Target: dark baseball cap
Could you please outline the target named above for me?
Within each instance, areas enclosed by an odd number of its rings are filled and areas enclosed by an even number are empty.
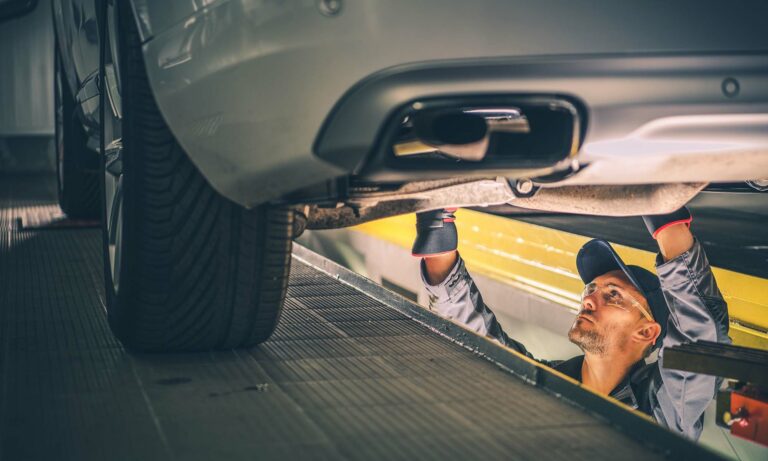
[[[659,348],[666,333],[669,314],[669,309],[664,297],[658,277],[653,273],[641,267],[633,265],[626,265],[609,243],[602,239],[593,239],[583,245],[577,256],[577,269],[582,280],[586,284],[591,282],[597,277],[615,270],[621,270],[635,287],[645,298],[650,308],[653,318],[661,327],[661,332],[653,347],[655,349]]]

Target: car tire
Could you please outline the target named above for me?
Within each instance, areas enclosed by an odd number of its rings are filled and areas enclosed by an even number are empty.
[[[106,154],[102,163],[102,194],[105,211],[103,223],[106,293],[110,328],[128,349],[143,351],[195,351],[253,346],[264,341],[273,333],[280,315],[288,282],[292,244],[293,211],[265,205],[248,210],[223,197],[212,188],[187,156],[166,125],[153,96],[145,68],[138,31],[127,1],[118,0],[116,10],[118,65],[122,113],[119,190],[122,200],[115,222],[121,234],[118,240],[107,221],[107,182]],[[102,95],[102,143],[109,143],[104,127],[104,118],[112,115]],[[106,45],[102,45],[102,77],[109,50]]]
[[[61,209],[68,217],[76,219],[98,218],[100,206],[99,181],[99,154],[87,147],[88,137],[76,113],[77,105],[63,72],[63,66],[56,45],[54,55],[55,141],[58,201]]]

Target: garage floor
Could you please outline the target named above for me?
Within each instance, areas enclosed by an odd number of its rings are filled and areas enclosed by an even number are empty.
[[[301,262],[293,262],[290,290],[282,320],[271,341],[249,350],[193,354],[141,355],[127,353],[111,335],[106,322],[101,281],[100,231],[94,227],[70,227],[46,228],[58,212],[50,177],[0,177],[0,460],[311,459],[653,459],[656,455],[609,424],[521,380],[378,301]]]

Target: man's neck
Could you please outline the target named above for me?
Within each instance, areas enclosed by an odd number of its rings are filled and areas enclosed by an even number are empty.
[[[620,384],[637,360],[629,357],[624,353],[613,355],[597,355],[590,353],[585,353],[581,371],[581,380],[583,385],[598,393],[605,395],[609,395],[615,387]]]

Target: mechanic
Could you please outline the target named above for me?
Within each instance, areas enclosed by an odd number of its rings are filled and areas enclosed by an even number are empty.
[[[594,239],[585,244],[577,254],[577,270],[585,285],[581,300],[581,307],[567,337],[582,350],[584,354],[564,361],[538,361],[577,380],[597,393],[610,396],[631,407],[655,418],[658,423],[694,439],[701,435],[705,409],[713,399],[721,379],[711,376],[663,368],[663,348],[689,341],[702,340],[729,343],[727,305],[719,291],[704,251],[689,229],[691,218],[689,210],[684,207],[670,214],[642,217],[660,250],[655,263],[658,276],[638,266],[627,266],[606,240]],[[508,337],[483,299],[457,251],[458,236],[455,224],[455,208],[425,212],[417,214],[417,234],[412,253],[421,259],[422,279],[430,296],[430,308],[478,333],[489,337],[535,360],[522,344]],[[647,364],[645,359],[659,347],[658,360]]]

